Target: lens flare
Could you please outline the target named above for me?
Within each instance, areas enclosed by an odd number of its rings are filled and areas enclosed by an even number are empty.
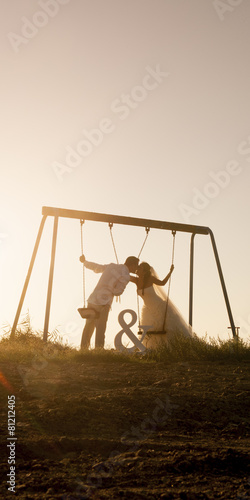
[[[7,389],[13,393],[14,389],[13,387],[8,381],[1,371],[0,372],[0,383]]]

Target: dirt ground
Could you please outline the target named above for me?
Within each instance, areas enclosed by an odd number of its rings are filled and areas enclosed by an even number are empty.
[[[21,365],[9,359],[1,365],[2,378],[1,403],[1,477],[0,498],[41,499],[161,499],[165,500],[176,499],[188,500],[201,499],[250,499],[250,481],[249,450],[250,424],[249,364],[232,362],[159,363],[140,360],[135,361],[91,359],[80,358],[74,361],[51,361],[44,363],[39,359],[33,364]],[[9,455],[7,423],[7,397],[10,393],[15,395],[16,422],[15,437],[15,494],[7,490],[8,459]]]

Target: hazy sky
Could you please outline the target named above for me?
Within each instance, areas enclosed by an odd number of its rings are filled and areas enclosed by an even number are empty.
[[[250,330],[249,271],[250,239],[249,233],[250,89],[249,51],[250,47],[250,2],[245,0],[95,0],[2,0],[0,4],[1,50],[1,146],[0,246],[1,266],[0,324],[13,322],[41,218],[42,205],[210,226],[214,233],[236,326],[241,326],[241,337],[248,338]],[[56,328],[78,346],[83,322],[76,311],[82,301],[81,266],[78,260],[80,252],[79,221],[60,220],[51,313],[50,329]],[[209,239],[205,236],[197,236],[195,248],[195,280],[194,327],[199,335],[228,337],[228,319]],[[29,311],[34,327],[43,329],[53,220],[48,219],[22,313]],[[174,271],[170,296],[187,319],[188,313],[189,236],[177,233]],[[107,225],[87,222],[84,229],[85,251],[87,259],[102,263],[115,261]],[[142,260],[148,260],[163,278],[168,271],[171,263],[172,235],[168,232],[152,230],[142,256]],[[120,262],[129,254],[138,254],[145,234],[144,228],[115,227],[114,232]],[[129,307],[136,309],[135,285],[130,284],[120,304],[114,304],[110,317],[108,340],[110,344],[120,327],[116,318],[119,310]],[[87,275],[88,293],[93,288],[97,277],[89,271]]]

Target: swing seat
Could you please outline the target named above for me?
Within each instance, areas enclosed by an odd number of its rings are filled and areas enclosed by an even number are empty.
[[[95,309],[83,307],[84,308],[78,308],[78,311],[80,315],[83,319],[98,319],[100,315]]]
[[[167,335],[165,330],[161,330],[157,331],[153,330],[148,330],[145,336],[142,341],[142,343],[146,348],[147,349],[153,349],[151,350],[157,349],[163,345],[167,345],[168,341],[168,335]],[[142,338],[141,333],[139,330],[139,340]]]

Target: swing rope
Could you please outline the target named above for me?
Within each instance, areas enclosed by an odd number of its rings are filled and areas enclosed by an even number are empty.
[[[84,309],[86,306],[86,286],[85,271],[85,267],[83,262],[83,272],[82,276],[83,280],[83,297]],[[113,223],[109,223],[110,233],[111,239],[113,246],[117,263],[118,265],[119,263],[117,253],[113,236],[112,231]],[[81,245],[81,255],[83,255],[83,225],[85,221],[82,219],[80,219],[80,225]]]
[[[149,235],[150,228],[148,227],[145,228],[146,234],[146,235],[143,243],[139,253],[138,255],[138,259],[140,258],[141,254],[146,242]]]
[[[85,271],[85,266],[83,262],[83,271],[82,275],[83,283],[83,307],[77,309],[80,315],[83,319],[97,319],[99,316],[99,312],[98,312],[93,308],[86,306],[86,291],[85,293],[86,288]],[[82,219],[80,219],[80,224],[81,244],[81,255],[83,255],[83,225],[85,221]]]
[[[139,330],[138,334],[142,333],[142,331],[140,329],[140,309],[139,296],[137,292],[137,308],[138,320],[138,324]]]
[[[86,284],[85,277],[85,267],[83,262],[83,295],[83,299],[84,309],[86,306],[86,290],[85,292],[86,287],[85,282]],[[80,225],[81,243],[81,255],[83,255],[83,225],[85,221],[82,218],[80,221]]]
[[[118,265],[119,263],[119,262],[116,249],[114,240],[112,231],[113,225],[113,223],[109,223],[110,234],[113,247],[117,263]]]
[[[140,258],[142,251],[148,238],[150,229],[149,227],[145,227],[146,235],[144,240],[142,246],[138,255],[138,259]],[[140,306],[138,292],[137,294],[137,306],[138,322],[140,322]],[[140,328],[140,323],[139,325],[139,330]],[[140,333],[140,330],[139,331]]]
[[[171,280],[172,272],[169,278],[168,285],[168,289],[166,305],[165,310],[163,324],[162,330],[164,331],[166,319],[167,319],[167,314],[169,299],[170,292]],[[173,238],[172,255],[172,260],[171,267],[174,263],[174,259],[175,245],[175,240],[176,232],[174,229],[172,232]]]
[[[168,289],[166,305],[164,315],[163,326],[162,331],[164,331],[165,324],[167,316],[168,305],[169,299],[170,290],[171,282],[171,274],[168,283]],[[174,258],[175,244],[175,240],[176,232],[174,229],[172,232],[173,237],[172,256],[172,261],[171,265],[175,264],[174,263]],[[140,320],[140,310],[139,297],[137,293],[137,303],[138,317],[139,322]],[[148,233],[146,237],[147,238],[148,237]],[[148,229],[149,232],[149,228],[146,229],[147,230]],[[144,242],[143,247],[145,243],[146,242]]]

